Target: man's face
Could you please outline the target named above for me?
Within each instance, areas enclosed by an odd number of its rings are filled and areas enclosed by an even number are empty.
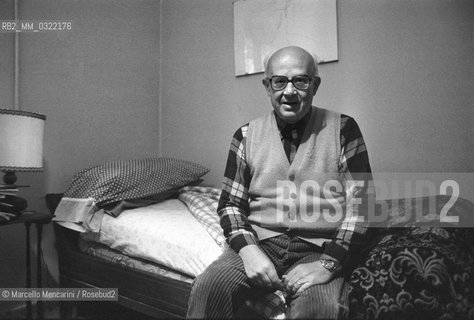
[[[267,77],[270,78],[274,76],[284,76],[291,80],[296,76],[306,75],[311,77],[309,88],[303,90],[296,88],[290,80],[284,89],[278,90],[273,89],[269,80],[264,79],[263,83],[271,100],[272,105],[277,115],[283,120],[288,123],[295,123],[304,117],[311,108],[313,98],[316,93],[319,83],[313,79],[314,75],[314,64],[307,56],[301,55],[288,54],[282,55],[270,60],[267,69]]]

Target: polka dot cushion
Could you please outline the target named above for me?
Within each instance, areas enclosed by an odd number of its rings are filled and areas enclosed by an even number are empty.
[[[171,158],[144,158],[140,159],[113,161],[91,167],[80,171],[75,174],[72,181],[64,193],[64,197],[77,198],[93,198],[98,207],[124,200],[138,199],[176,190],[181,187],[195,182],[211,170],[203,166],[189,161]]]

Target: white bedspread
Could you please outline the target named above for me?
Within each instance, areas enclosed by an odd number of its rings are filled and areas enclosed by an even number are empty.
[[[149,260],[172,268],[192,276],[197,276],[213,261],[222,253],[222,248],[210,237],[208,233],[191,214],[185,204],[178,199],[169,199],[160,203],[140,208],[125,210],[117,218],[104,214],[100,229],[100,235],[98,241],[130,256]]]

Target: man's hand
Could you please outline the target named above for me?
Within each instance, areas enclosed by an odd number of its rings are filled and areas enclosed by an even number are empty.
[[[329,282],[333,277],[334,273],[324,268],[318,260],[313,262],[305,263],[298,265],[287,274],[283,276],[283,281],[286,291],[293,296],[297,296],[307,288],[313,285],[324,284]]]
[[[281,289],[282,285],[275,268],[273,264],[264,252],[256,245],[248,245],[240,249],[239,254],[243,261],[246,273],[251,282],[258,286],[272,288]]]

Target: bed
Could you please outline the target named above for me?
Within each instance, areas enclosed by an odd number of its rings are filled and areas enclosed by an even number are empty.
[[[186,310],[192,276],[182,271],[176,271],[169,267],[148,262],[143,259],[131,257],[123,254],[117,250],[113,250],[102,244],[82,237],[81,233],[62,226],[56,223],[55,228],[59,262],[60,282],[62,287],[85,287],[118,288],[119,296],[118,303],[139,312],[158,318],[183,318]],[[74,303],[63,303],[61,309],[61,319],[72,317],[76,312]],[[61,195],[48,195],[48,198],[54,208]],[[165,201],[175,203],[176,199]]]
[[[50,194],[46,197],[50,210],[55,213],[55,228],[59,263],[60,285],[66,287],[118,288],[118,304],[154,318],[185,318],[192,280],[226,248],[225,240],[219,229],[216,210],[220,189],[200,185],[200,178],[207,173],[208,169],[190,162],[172,158],[150,158],[128,161],[118,161],[91,167],[77,172],[64,194]],[[349,307],[347,314],[350,319],[474,319],[474,239],[472,229],[432,223],[451,198],[439,195],[432,197],[377,201],[377,210],[386,210],[388,219],[383,223],[369,229],[370,242],[358,255],[353,271],[347,275],[351,285],[348,293]],[[241,317],[284,318],[285,299],[279,291],[258,301],[248,301],[241,311]],[[458,199],[450,208],[449,214],[460,216],[460,225],[473,217],[474,205],[466,199]],[[437,213],[428,220],[416,221],[405,218],[411,213],[434,209]],[[72,301],[61,304],[61,318],[74,318],[76,305]],[[142,246],[155,233],[160,234],[171,231],[164,239],[155,239],[150,252],[143,252]],[[143,230],[136,236],[127,235],[124,228],[136,223],[141,220]],[[127,243],[131,238],[138,238],[138,244]],[[109,239],[112,233],[120,235],[118,239]],[[164,257],[164,251],[168,251],[172,256]]]

